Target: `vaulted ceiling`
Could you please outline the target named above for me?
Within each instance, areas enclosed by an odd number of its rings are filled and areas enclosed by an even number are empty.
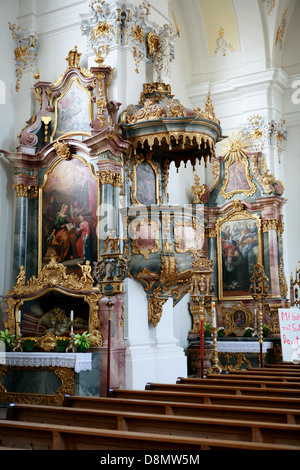
[[[300,37],[300,0],[170,0],[169,8],[174,13],[180,32],[180,37],[176,45],[183,66],[190,78],[190,84],[206,81],[217,81],[239,73],[250,73],[272,67],[277,68],[282,67],[290,74],[299,73],[300,53],[299,49]]]

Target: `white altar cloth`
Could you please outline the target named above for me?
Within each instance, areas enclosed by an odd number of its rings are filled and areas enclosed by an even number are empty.
[[[258,341],[217,341],[217,348],[219,353],[227,353],[225,352],[234,353],[260,353],[260,345]],[[262,352],[265,353],[269,349],[273,349],[273,342],[263,342],[262,348]]]
[[[51,353],[43,352],[0,352],[0,364],[24,367],[40,367],[53,366],[73,368],[77,374],[81,371],[92,369],[92,353],[67,353],[49,352]]]

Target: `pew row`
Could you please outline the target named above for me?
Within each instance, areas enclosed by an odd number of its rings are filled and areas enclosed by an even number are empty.
[[[268,377],[286,377],[295,381],[299,381],[300,379],[300,371],[294,371],[283,369],[276,369],[256,368],[251,368],[247,369],[243,369],[237,370],[234,369],[230,371],[230,376],[231,374],[243,376],[252,375],[256,375]]]
[[[229,385],[243,387],[267,388],[288,389],[296,389],[300,391],[300,382],[294,382],[276,381],[271,379],[267,380],[259,380],[252,377],[248,380],[248,378],[243,377],[242,379],[236,376],[229,377],[229,374],[225,376],[217,375],[212,375],[207,378],[192,378],[178,377],[176,384],[199,384],[206,385],[210,384],[217,385]]]
[[[286,408],[289,409],[300,409],[300,398],[289,398],[288,400],[284,397],[246,395],[235,395],[225,394],[221,392],[215,393],[207,393],[199,391],[193,393],[183,392],[179,390],[170,392],[171,391],[153,390],[140,390],[118,389],[113,388],[109,390],[108,397],[121,398],[127,398],[135,400],[166,401],[206,404],[231,405],[236,405],[260,407]]]
[[[91,409],[94,410],[102,410],[123,411],[141,413],[163,414],[167,415],[184,416],[221,418],[254,420],[272,422],[292,424],[300,424],[300,409],[295,409],[267,407],[235,405],[192,403],[165,401],[131,399],[96,397],[70,396],[66,396],[64,402],[63,406],[67,407]]]
[[[240,440],[236,441],[227,439],[206,438],[178,436],[168,436],[164,434],[157,434],[138,432],[108,430],[106,429],[97,429],[40,423],[33,423],[2,420],[0,423],[0,446],[13,448],[14,447],[31,450],[121,450],[125,451],[134,450],[153,450],[157,451],[166,450],[186,451],[191,450],[228,450],[232,449],[251,450],[299,450],[299,445],[292,445],[276,443],[250,442]]]
[[[204,438],[223,439],[237,441],[267,443],[298,446],[300,451],[300,426],[293,424],[272,423],[266,422],[227,419],[219,417],[213,418],[161,415],[141,413],[134,413],[118,411],[80,409],[49,406],[16,404],[10,407],[9,422],[15,421],[23,423],[41,423],[49,425],[54,425],[87,428],[92,429],[110,430],[157,434],[171,436],[178,436]]]
[[[295,389],[280,389],[263,387],[265,388],[257,388],[248,386],[244,386],[241,384],[233,386],[228,385],[220,386],[222,385],[204,384],[200,383],[194,384],[187,383],[181,384],[155,383],[147,383],[145,389],[148,390],[152,390],[182,392],[196,392],[214,393],[214,392],[233,395],[253,395],[260,396],[283,397],[287,399],[292,398],[299,398],[300,396],[299,390]]]

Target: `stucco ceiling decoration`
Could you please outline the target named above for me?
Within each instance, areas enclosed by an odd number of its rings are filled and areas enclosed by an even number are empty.
[[[240,50],[239,38],[237,24],[234,9],[231,0],[198,0],[205,29],[209,56],[213,57],[220,49],[225,56],[227,51],[235,51]]]

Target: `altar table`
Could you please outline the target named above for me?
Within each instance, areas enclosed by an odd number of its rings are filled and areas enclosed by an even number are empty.
[[[260,344],[258,340],[254,341],[248,340],[240,340],[240,339],[228,341],[224,340],[217,340],[217,347],[220,367],[225,370],[241,369],[247,367],[254,367],[259,365],[260,349]],[[273,349],[273,341],[264,341],[262,344],[262,348],[263,360],[265,360],[266,354]]]
[[[99,396],[100,384],[100,364],[99,353],[79,353],[37,352],[0,352],[0,403],[9,403],[14,402],[40,404],[62,405],[65,395],[80,395]]]

